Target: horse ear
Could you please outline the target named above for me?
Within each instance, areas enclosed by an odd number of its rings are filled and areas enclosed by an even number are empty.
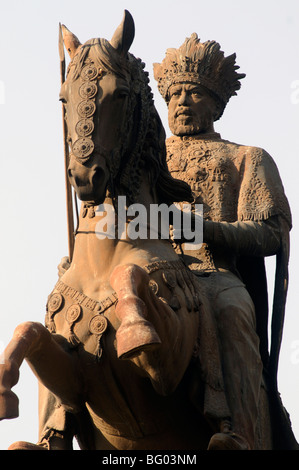
[[[111,45],[124,56],[126,55],[130,48],[134,39],[135,34],[135,30],[134,21],[132,15],[125,9],[123,19],[121,23],[116,30],[110,42]]]
[[[71,59],[73,59],[73,58],[76,53],[78,49],[78,48],[81,44],[78,38],[70,31],[68,29],[66,26],[62,25],[61,28],[62,28],[63,38],[64,44],[69,54]]]

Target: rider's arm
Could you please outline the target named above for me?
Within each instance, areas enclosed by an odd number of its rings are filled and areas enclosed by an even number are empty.
[[[281,235],[278,218],[275,216],[264,221],[258,222],[252,221],[236,222],[232,223],[222,222],[204,221],[203,234],[204,242],[233,252],[238,255],[265,256],[270,256],[276,254],[280,246]]]

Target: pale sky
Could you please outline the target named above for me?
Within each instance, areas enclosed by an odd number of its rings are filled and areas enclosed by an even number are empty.
[[[66,223],[61,105],[58,100],[60,84],[58,48],[58,23],[62,22],[84,42],[93,37],[111,38],[122,18],[124,9],[128,9],[134,17],[136,32],[131,52],[144,61],[149,72],[156,105],[168,134],[166,105],[158,93],[152,72],[152,63],[162,61],[167,47],[179,47],[191,33],[197,32],[202,41],[217,40],[227,56],[236,51],[240,72],[247,73],[237,97],[233,97],[216,129],[224,138],[242,144],[262,147],[272,155],[279,169],[293,214],[293,227],[291,235],[290,283],[279,371],[279,387],[284,405],[290,414],[295,434],[299,441],[299,309],[298,305],[299,261],[299,209],[298,198],[299,176],[299,0],[254,0],[245,2],[241,0],[186,1],[168,0],[125,0],[100,1],[56,0],[0,0],[0,165],[1,169],[0,200],[2,222],[0,236],[0,294],[1,302],[0,325],[0,350],[8,343],[16,326],[23,321],[30,320],[44,322],[46,300],[57,280],[57,263],[68,253]],[[0,422],[0,451],[18,439],[36,442],[38,429],[37,406],[37,381],[25,363],[21,368],[19,384],[14,388],[20,399],[20,417],[14,420]],[[274,274],[274,261],[270,259],[267,264],[269,268],[270,292]]]

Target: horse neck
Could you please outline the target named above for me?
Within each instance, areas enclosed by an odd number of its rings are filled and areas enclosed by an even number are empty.
[[[86,205],[82,202],[79,218],[78,230],[77,230],[72,264],[73,268],[82,274],[99,279],[107,279],[110,275],[115,266],[130,256],[131,252],[146,249],[146,240],[135,240],[128,237],[128,227],[132,219],[127,212],[127,206],[115,211],[110,197],[106,199],[102,205],[95,207],[91,207],[86,210]],[[141,195],[138,203],[143,206],[148,215],[150,204],[155,203],[155,198],[150,194],[149,185],[142,183],[140,193]],[[110,217],[115,217],[115,231],[111,226],[107,227],[107,221],[114,221]],[[126,201],[126,196],[117,199],[122,203]],[[108,228],[109,237],[104,236],[103,231],[106,233]],[[107,216],[109,210],[109,220]]]

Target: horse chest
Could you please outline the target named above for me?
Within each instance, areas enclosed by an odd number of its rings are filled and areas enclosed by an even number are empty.
[[[108,330],[112,330],[119,325],[111,325],[118,322],[114,316],[107,313],[114,310],[114,305],[117,299],[115,292],[101,301],[97,301],[91,298],[60,281],[56,285],[48,300],[46,319],[45,323],[50,332],[58,334],[66,338],[70,349],[76,348],[82,345],[85,351],[89,353],[91,357],[98,358],[102,357],[102,337]]]

